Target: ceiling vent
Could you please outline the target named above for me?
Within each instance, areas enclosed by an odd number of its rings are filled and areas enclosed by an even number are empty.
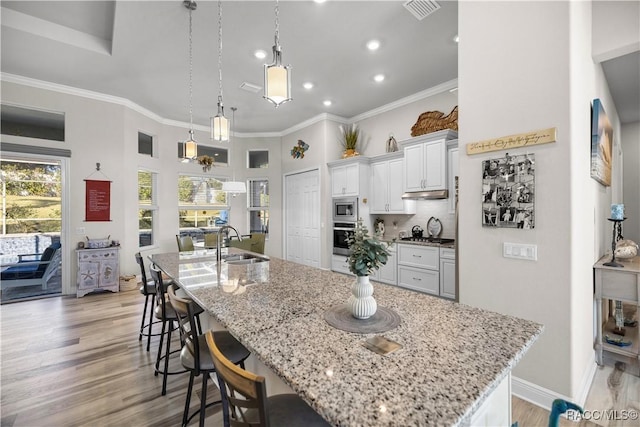
[[[259,92],[262,88],[262,87],[247,82],[243,82],[240,86],[240,89],[242,89],[249,92],[255,93]]]
[[[440,9],[440,5],[436,1],[430,0],[410,0],[404,3],[404,7],[414,16],[419,20],[422,20],[439,9]]]

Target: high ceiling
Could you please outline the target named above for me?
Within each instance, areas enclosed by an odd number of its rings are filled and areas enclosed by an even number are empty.
[[[233,115],[230,107],[236,107],[234,130],[239,133],[279,133],[323,113],[331,114],[348,119],[411,95],[457,79],[457,1],[439,0],[439,8],[420,21],[404,7],[404,1],[346,1],[330,0],[322,3],[282,0],[279,5],[280,39],[283,50],[283,63],[292,65],[292,101],[277,108],[262,98],[262,92],[249,92],[239,87],[244,83],[263,87],[263,63],[271,63],[275,24],[275,1],[223,1],[222,67],[225,113],[230,120]],[[189,62],[188,11],[180,0],[165,1],[2,1],[1,72],[127,99],[167,120],[189,123]],[[218,2],[201,0],[193,14],[193,120],[196,125],[208,126],[209,117],[216,114],[218,91]],[[638,52],[602,64],[622,123],[640,120],[640,62]],[[365,46],[370,39],[379,39],[381,47],[372,53]],[[267,51],[267,58],[260,60],[253,55],[258,48]],[[374,83],[373,76],[379,72],[387,76],[382,83]],[[303,89],[302,84],[308,81],[316,85],[310,90]],[[414,0],[421,5],[428,4],[432,0]],[[322,105],[326,99],[333,101],[330,107]]]
[[[349,118],[457,78],[457,46],[453,39],[457,32],[457,1],[440,1],[440,8],[420,21],[398,1],[329,1],[320,4],[310,1],[283,1],[278,5],[283,64],[291,64],[293,100],[276,108],[262,97],[262,92],[249,92],[240,88],[243,82],[263,87],[263,63],[271,63],[275,29],[275,1],[224,1],[222,5],[222,67],[225,114],[231,120],[235,106],[235,132],[280,132],[323,113]],[[169,120],[189,122],[189,36],[188,11],[180,0],[170,1],[2,1],[2,72],[93,91],[127,99]],[[193,16],[193,120],[196,125],[208,126],[209,117],[216,114],[218,91],[218,10],[216,1],[198,1]],[[381,46],[376,52],[369,51],[365,45],[371,39],[379,39]],[[256,49],[267,51],[267,58],[260,60],[253,56]],[[382,83],[374,83],[373,76],[380,72],[387,77]],[[316,85],[310,91],[301,86],[307,80]],[[332,101],[330,108],[323,105],[325,98]]]

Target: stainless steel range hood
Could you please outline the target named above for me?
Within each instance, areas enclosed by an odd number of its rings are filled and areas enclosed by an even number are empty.
[[[431,191],[409,192],[402,194],[402,199],[427,200],[444,199],[448,199],[448,190],[435,190]]]

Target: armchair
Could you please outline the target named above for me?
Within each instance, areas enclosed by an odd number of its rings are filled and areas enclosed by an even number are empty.
[[[55,243],[45,249],[37,260],[39,254],[26,254],[19,256],[19,262],[14,264],[9,264],[7,268],[0,273],[0,287],[3,288],[40,285],[44,291],[47,287],[47,282],[56,272],[61,262],[62,256],[61,247],[60,243]],[[35,259],[26,261],[22,259],[28,257],[32,257]]]

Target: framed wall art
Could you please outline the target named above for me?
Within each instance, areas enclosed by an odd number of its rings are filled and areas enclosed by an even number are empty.
[[[592,109],[591,138],[591,177],[600,183],[605,186],[611,186],[611,181],[612,148],[613,142],[613,129],[600,100],[594,98]]]
[[[527,154],[511,156],[507,153],[505,157],[487,160],[483,161],[482,208],[482,225],[488,227],[499,227],[529,229],[533,229],[535,225],[534,198],[535,194],[535,154]]]

